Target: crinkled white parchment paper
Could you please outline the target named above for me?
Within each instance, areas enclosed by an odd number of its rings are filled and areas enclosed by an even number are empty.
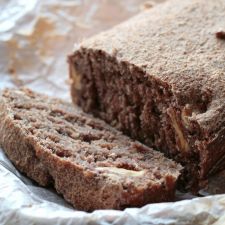
[[[26,86],[34,90],[69,100],[69,89],[66,56],[72,51],[74,42],[78,42],[87,37],[102,30],[106,29],[138,12],[140,8],[151,7],[151,0],[143,7],[144,0],[38,0],[0,0],[0,90],[6,87],[15,87]],[[174,203],[165,203],[148,205],[142,208],[127,209],[123,211],[107,210],[99,210],[92,213],[87,213],[75,210],[58,195],[54,191],[39,187],[33,182],[18,172],[0,149],[0,225],[52,224],[57,225],[78,224],[99,224],[103,225],[110,224],[124,224],[128,225],[139,224],[212,224],[219,225],[225,224],[225,195],[217,195],[189,200],[178,201]],[[224,193],[225,187],[225,170],[212,181],[209,189],[211,193]],[[178,199],[188,199],[194,196],[186,195],[177,195]],[[164,0],[154,0],[158,3]]]

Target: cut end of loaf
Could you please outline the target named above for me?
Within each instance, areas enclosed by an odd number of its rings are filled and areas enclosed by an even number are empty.
[[[198,152],[192,151],[191,141],[188,138],[189,134],[188,130],[192,125],[185,113],[181,115],[181,111],[180,107],[176,105],[176,101],[171,88],[168,84],[145,74],[144,70],[126,62],[120,62],[114,57],[109,55],[103,51],[86,48],[81,48],[74,53],[70,58],[71,93],[74,103],[80,105],[84,111],[93,113],[96,116],[106,121],[129,136],[163,152],[168,156],[180,162],[185,166],[187,164],[191,165],[188,170],[184,172],[187,176],[183,179],[189,179],[188,185],[194,186],[199,178],[198,169],[199,160]],[[193,161],[187,161],[188,157],[193,158]]]
[[[225,47],[224,42],[220,40],[221,32],[214,33],[225,26],[223,15],[225,8],[225,2],[221,0],[211,1],[206,4],[204,0],[191,0],[187,1],[171,0],[143,12],[125,22],[82,42],[69,59],[72,84],[71,89],[74,102],[78,103],[84,110],[102,118],[125,133],[165,153],[172,158],[183,164],[185,168],[184,178],[189,187],[201,188],[201,184],[212,174],[224,169],[225,141],[225,94],[224,87],[225,79],[224,75],[225,71],[223,64]]]
[[[174,159],[185,167],[181,182],[180,189],[188,189],[194,192],[202,187],[203,182],[210,174],[211,167],[216,171],[214,164],[217,159],[210,160],[205,165],[205,153],[209,151],[208,145],[203,144],[207,142],[205,133],[201,130],[199,125],[193,116],[196,111],[204,110],[204,104],[199,106],[199,108],[194,108],[189,104],[179,104],[173,89],[169,84],[147,74],[143,68],[140,68],[127,62],[119,61],[113,56],[101,50],[82,47],[69,57],[71,84],[71,92],[74,103],[80,105],[85,112],[90,112],[135,139],[139,140],[147,145],[163,152],[169,157]]]

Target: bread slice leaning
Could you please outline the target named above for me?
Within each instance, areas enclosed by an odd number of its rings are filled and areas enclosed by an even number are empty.
[[[0,142],[1,146],[7,155],[17,168],[42,186],[54,185],[57,192],[63,195],[65,199],[78,209],[89,211],[97,209],[122,209],[126,207],[139,206],[149,203],[167,201],[173,200],[176,182],[180,174],[181,166],[166,158],[160,153],[153,150],[123,135],[119,132],[107,125],[102,121],[84,113],[78,107],[74,107],[68,103],[39,94],[33,92],[27,89],[13,90],[7,90],[3,91],[0,101]]]

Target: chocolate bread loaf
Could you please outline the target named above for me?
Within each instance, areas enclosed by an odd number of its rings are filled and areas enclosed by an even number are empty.
[[[110,208],[119,209],[131,206],[141,206],[148,203],[174,200],[175,184],[182,167],[171,160],[166,158],[160,153],[154,151],[138,142],[133,141],[119,132],[105,124],[104,122],[84,113],[79,109],[59,100],[51,98],[25,90],[6,90],[2,95],[0,102],[0,144],[10,159],[18,169],[43,186],[54,185],[55,189],[64,196],[65,199],[78,209],[88,210],[105,209]]]
[[[209,175],[225,167],[225,41],[218,32],[222,33],[221,28],[225,29],[225,0],[191,0],[187,1],[171,0],[152,8],[109,30],[81,43],[69,58],[72,97],[74,102],[79,104],[85,112],[91,112],[132,137],[146,144],[163,152],[168,156],[185,165],[185,172],[183,178],[188,188],[200,188]]]

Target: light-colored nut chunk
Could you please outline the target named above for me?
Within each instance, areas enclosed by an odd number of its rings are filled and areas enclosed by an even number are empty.
[[[188,143],[185,138],[180,126],[178,122],[177,121],[176,115],[173,109],[170,109],[167,111],[169,116],[170,116],[172,123],[172,127],[173,125],[176,135],[177,135],[176,140],[178,146],[180,151],[187,152],[189,151],[189,147]]]
[[[76,71],[74,66],[73,63],[70,63],[69,67],[70,73],[71,81],[76,89],[79,90],[81,89],[81,78],[80,73],[79,75],[77,71]]]
[[[192,110],[190,105],[188,103],[182,110],[181,114],[181,118],[185,127],[188,129],[189,129],[190,123],[188,118],[192,115]]]
[[[113,176],[117,176],[118,178],[118,176],[123,177],[125,176],[130,177],[139,177],[144,176],[144,175],[146,171],[144,170],[138,171],[130,170],[122,168],[112,167],[100,167],[96,168],[98,171],[102,171]]]

